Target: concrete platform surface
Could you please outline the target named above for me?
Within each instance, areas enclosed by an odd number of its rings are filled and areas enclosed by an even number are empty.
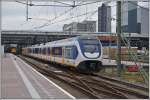
[[[7,54],[5,58],[4,56],[2,59],[1,70],[2,71],[1,76],[1,98],[4,99],[75,99],[75,97],[70,94],[54,83],[50,80],[49,80],[26,63],[21,59],[11,54]]]

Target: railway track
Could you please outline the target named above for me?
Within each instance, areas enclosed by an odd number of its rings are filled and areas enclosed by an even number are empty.
[[[47,64],[45,64],[36,60],[30,59],[32,58],[28,58],[21,56],[19,57],[24,60],[31,65],[37,70],[41,73],[47,76],[48,77],[54,78],[71,86],[72,87],[77,89],[81,91],[80,92],[84,93],[90,98],[96,99],[100,99],[104,98],[104,99],[108,98],[115,99],[126,99],[124,98],[134,99],[139,98],[137,99],[143,98],[145,99],[149,98],[148,89],[147,87],[144,87],[121,81],[116,79],[114,79],[100,75],[96,74],[88,75],[78,73],[68,70],[59,70],[51,67]]]

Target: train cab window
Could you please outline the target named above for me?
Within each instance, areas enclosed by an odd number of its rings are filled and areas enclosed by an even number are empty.
[[[62,56],[62,47],[53,47],[52,50],[52,55],[57,56]]]
[[[95,52],[99,52],[100,44],[99,46],[99,41],[98,40],[88,39],[85,39],[81,40],[82,47],[81,45],[81,47],[83,52],[91,52],[91,53]]]
[[[76,46],[67,46],[69,47],[65,47],[65,58],[72,59],[76,59],[78,54],[78,52]]]
[[[50,48],[47,48],[47,52],[49,56],[50,54]]]

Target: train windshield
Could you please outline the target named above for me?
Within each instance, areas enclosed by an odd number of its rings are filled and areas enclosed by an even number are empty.
[[[88,52],[92,53],[100,51],[99,50],[99,41],[97,40],[87,39],[86,39],[82,40],[82,41],[84,52]]]
[[[92,39],[86,39],[88,38],[84,39],[86,38],[82,39],[79,40],[80,44],[81,50],[84,56],[84,53],[90,53],[91,54],[96,53],[100,53],[100,44],[99,40],[95,39],[96,38]]]

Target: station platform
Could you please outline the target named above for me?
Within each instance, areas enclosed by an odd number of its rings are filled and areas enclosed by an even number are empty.
[[[38,72],[29,65],[23,61],[23,60],[16,56],[12,54],[6,54],[6,56],[2,58],[1,75],[1,98],[4,99],[75,99],[75,97],[54,83]]]
[[[116,60],[104,59],[103,57],[102,62],[104,66],[117,66],[117,64]],[[121,63],[128,66],[131,65],[135,65],[135,63],[131,61],[121,61]],[[147,63],[140,63],[141,65],[145,66],[149,66],[149,64]],[[139,62],[137,63],[139,66]]]

